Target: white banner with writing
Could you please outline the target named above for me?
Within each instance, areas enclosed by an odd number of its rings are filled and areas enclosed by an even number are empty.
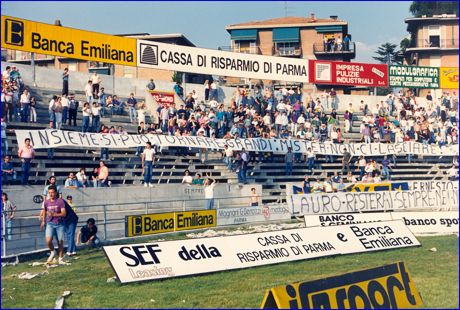
[[[444,181],[418,180],[416,181],[408,181],[409,187],[410,189],[414,190],[427,191],[431,191],[456,190],[458,191],[458,181]]]
[[[424,212],[415,212],[383,212],[361,213],[346,213],[336,214],[314,215],[306,215],[304,218],[306,227],[345,225],[363,223],[389,221],[392,220],[402,220],[407,227],[416,235],[421,234],[433,233],[440,234],[448,234],[459,233],[459,214],[455,211],[442,211],[432,212],[428,211]]]
[[[291,218],[291,214],[289,209],[285,206],[281,205],[272,206],[266,205],[261,206],[254,206],[230,208],[223,208],[217,209],[217,226],[229,225],[233,225],[249,223],[261,222],[265,222],[277,220],[286,220]]]
[[[437,210],[441,209],[445,210],[458,209],[458,190],[442,190],[422,191],[418,190],[400,191],[362,192],[350,192],[324,193],[293,195],[287,198],[288,205],[291,207],[292,214],[306,215],[311,214],[345,213],[354,212],[361,212],[391,210]]]
[[[312,142],[296,139],[265,139],[261,138],[239,139],[220,139],[192,136],[173,136],[153,134],[141,135],[85,133],[48,129],[42,130],[16,130],[16,137],[21,145],[26,138],[31,138],[31,142],[35,149],[46,148],[67,147],[92,148],[115,148],[119,149],[143,146],[148,142],[161,147],[185,147],[215,149],[224,149],[224,145],[228,145],[231,149],[262,152],[286,153],[289,146],[294,153],[305,153],[310,146],[315,154],[340,156],[347,150],[354,156],[379,156],[389,154],[400,154],[439,155],[458,155],[458,149],[451,146],[441,148],[436,145],[426,145],[421,143],[409,142],[391,144],[375,143],[368,144],[360,143],[339,144]]]
[[[137,40],[138,63],[138,67],[152,68],[157,69],[203,74],[269,80],[276,80],[308,83],[308,60],[283,57],[277,57],[243,53],[230,52],[162,43],[142,40]]]
[[[119,280],[123,283],[160,279],[259,266],[335,255],[366,252],[416,246],[421,245],[401,220],[385,222],[338,226],[306,228],[230,236],[168,241],[152,243],[117,245],[104,246],[105,253]]]
[[[459,215],[458,211],[439,211],[437,212],[391,212],[391,216],[393,220],[402,220],[407,227],[416,235],[421,234],[433,233],[442,234],[459,234]]]
[[[355,224],[376,222],[387,221],[391,221],[392,218],[389,212],[374,212],[370,213],[345,213],[335,214],[313,215],[305,215],[304,218],[306,227],[324,226],[329,226],[346,225]]]

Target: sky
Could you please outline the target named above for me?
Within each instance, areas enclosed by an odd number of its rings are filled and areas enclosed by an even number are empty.
[[[376,62],[372,58],[379,45],[387,42],[399,44],[402,39],[408,36],[404,19],[411,16],[409,12],[410,1],[280,1],[266,2],[227,1],[153,2],[109,1],[94,2],[78,1],[64,2],[2,1],[1,14],[35,21],[53,24],[58,18],[63,26],[111,34],[134,33],[166,34],[171,33],[182,33],[198,47],[217,49],[220,46],[230,46],[230,35],[225,29],[227,25],[251,21],[257,21],[287,16],[309,16],[313,13],[319,18],[327,18],[331,15],[338,15],[339,18],[348,22],[348,30],[356,44],[356,62]]]

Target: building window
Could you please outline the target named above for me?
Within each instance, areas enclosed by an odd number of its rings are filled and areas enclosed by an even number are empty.
[[[256,41],[234,41],[234,52],[248,53],[252,54],[256,54],[257,52],[257,45]]]
[[[77,64],[75,63],[68,63],[68,66],[67,67],[69,71],[76,72],[77,70]]]
[[[125,66],[123,68],[123,76],[128,78],[132,78],[134,77],[133,74],[133,67]]]
[[[429,42],[427,42],[429,47],[440,47],[440,39],[441,31],[440,26],[436,25],[437,26],[428,26],[428,38],[425,40]]]
[[[280,42],[278,43],[274,43],[276,44],[276,48],[280,56],[288,56],[295,55],[296,53],[300,48],[299,43],[289,42]]]

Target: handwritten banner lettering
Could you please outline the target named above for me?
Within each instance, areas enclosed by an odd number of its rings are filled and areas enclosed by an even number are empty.
[[[446,146],[440,147],[434,144],[429,145],[415,142],[408,142],[388,144],[378,143],[346,143],[340,144],[313,142],[297,139],[268,139],[258,138],[244,139],[240,138],[234,139],[218,139],[195,136],[173,136],[153,134],[138,135],[116,134],[83,133],[72,131],[65,131],[50,129],[43,130],[16,130],[16,137],[20,144],[27,138],[31,138],[31,142],[35,149],[47,148],[66,147],[91,148],[112,148],[121,149],[142,146],[149,142],[160,147],[183,147],[222,150],[226,144],[234,150],[238,151],[242,150],[260,152],[271,152],[281,154],[285,154],[290,146],[293,153],[306,153],[311,146],[313,153],[321,155],[333,155],[342,156],[347,149],[353,156],[378,156],[390,154],[412,154],[432,156],[458,156],[458,150],[456,146]]]

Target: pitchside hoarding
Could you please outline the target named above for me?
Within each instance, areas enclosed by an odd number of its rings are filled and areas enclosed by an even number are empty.
[[[105,253],[119,280],[123,283],[160,279],[251,267],[334,255],[367,252],[417,246],[421,245],[401,220],[386,222],[324,227],[305,228],[220,237],[202,238],[151,243],[103,246]]]
[[[363,223],[389,221],[392,220],[402,220],[407,227],[415,234],[425,234],[429,233],[444,234],[459,234],[459,215],[457,211],[418,212],[412,212],[393,212],[353,213],[330,214],[320,215],[306,215],[304,218],[306,227],[346,225]]]
[[[457,67],[441,67],[440,70],[440,80],[441,88],[444,89],[458,89],[459,87],[459,68]]]
[[[130,237],[172,232],[186,230],[200,229],[214,227],[217,225],[216,210],[198,210],[196,211],[188,211],[150,214],[130,215],[125,217],[125,236]]]
[[[309,60],[310,74],[310,83],[320,84],[337,85],[360,86],[384,87],[388,86],[388,66],[381,64],[374,64],[343,62],[313,60]]]
[[[431,88],[436,89],[440,88],[440,71],[439,67],[431,67],[409,66],[398,66],[391,65],[389,68],[389,87],[408,88]]]
[[[94,32],[75,29],[67,27],[51,25],[8,16],[1,16],[2,26],[2,48],[5,48],[41,54],[104,62],[129,66],[137,66],[137,50],[136,39],[110,35]]]
[[[396,309],[419,308],[423,305],[421,297],[416,288],[413,280],[404,262],[400,262],[389,265],[359,271],[317,280],[288,284],[272,288],[266,292],[261,308],[266,309]]]
[[[274,206],[262,205],[264,206],[250,207],[222,208],[217,209],[217,226],[232,225],[237,225],[249,223],[274,221],[287,220],[291,218],[290,210],[285,206],[280,205]]]

